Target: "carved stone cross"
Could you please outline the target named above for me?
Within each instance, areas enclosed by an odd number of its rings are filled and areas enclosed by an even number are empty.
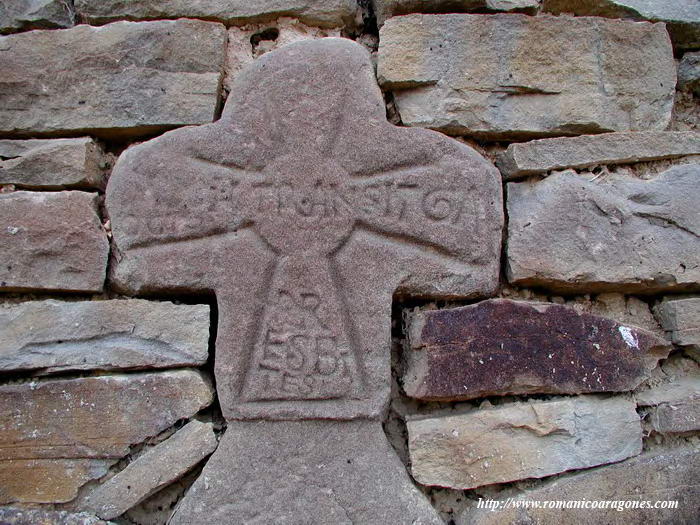
[[[498,282],[500,242],[503,219],[498,171],[469,147],[432,131],[395,127],[386,121],[384,104],[367,51],[347,39],[327,39],[296,43],[265,55],[238,76],[219,122],[179,129],[127,150],[116,165],[107,190],[107,207],[120,256],[113,277],[115,283],[134,294],[161,291],[207,291],[216,294],[219,319],[216,341],[215,372],[220,403],[226,420],[337,419],[379,419],[389,403],[391,301],[394,293],[435,297],[476,297],[493,293]]]

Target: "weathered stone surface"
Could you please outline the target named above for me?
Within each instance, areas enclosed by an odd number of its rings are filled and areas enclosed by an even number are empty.
[[[24,509],[8,507],[2,507],[0,510],[0,522],[6,525],[109,525],[110,522],[105,522],[94,516],[84,512],[74,513],[70,513],[66,511],[60,511],[33,509]]]
[[[684,54],[678,69],[678,87],[681,89],[690,89],[698,96],[700,96],[700,52],[693,53],[688,53]]]
[[[242,70],[265,53],[297,41],[330,37],[341,37],[341,29],[327,29],[307,26],[294,19],[284,17],[267,24],[251,24],[243,26],[228,28],[228,44],[226,60],[226,75],[224,81],[224,88],[230,92],[235,79]]]
[[[497,165],[506,180],[511,180],[530,175],[544,174],[549,171],[570,168],[583,168],[604,164],[619,164],[664,159],[688,155],[700,154],[700,133],[692,132],[675,132],[656,131],[652,132],[609,133],[586,136],[542,139],[523,143],[510,144],[505,152],[498,157]]]
[[[0,184],[11,184],[21,188],[38,189],[94,188],[103,188],[105,184],[105,168],[109,166],[111,160],[90,137],[83,138],[32,140],[0,140]]]
[[[75,0],[76,11],[89,23],[104,23],[122,19],[137,20],[152,20],[168,18],[202,18],[233,24],[266,21],[285,16],[297,18],[305,23],[324,27],[355,26],[358,8],[355,0],[209,0],[193,2],[189,0],[141,0],[137,1],[109,0]]]
[[[692,523],[697,521],[700,486],[697,473],[700,468],[700,456],[696,450],[684,448],[657,453],[647,453],[620,463],[560,477],[532,490],[508,494],[512,499],[509,507],[498,511],[470,507],[457,520],[458,525],[494,525],[522,523],[536,523],[540,525],[558,525],[562,523],[574,523],[582,525],[627,525],[632,522],[648,524],[665,523]],[[587,508],[534,509],[518,503],[526,501],[540,501],[589,502]],[[618,508],[630,501],[653,502],[678,501],[678,508]],[[610,506],[605,509],[591,507],[592,502],[611,502]]]
[[[577,394],[581,393],[631,390],[638,386],[670,351],[672,346],[648,331],[632,326],[624,326],[606,318],[580,313],[570,307],[549,303],[495,299],[460,308],[414,312],[409,319],[409,348],[405,353],[406,369],[403,375],[403,387],[407,395],[424,400],[461,400],[496,395],[542,393]]]
[[[664,129],[670,121],[676,77],[671,45],[663,24],[640,23],[600,18],[580,18],[502,14],[496,15],[414,15],[390,18],[380,31],[378,74],[385,87],[394,91],[396,104],[404,124],[441,130],[447,133],[472,135],[487,138],[521,138],[605,132]]]
[[[700,198],[700,164],[675,166],[649,181],[615,174],[593,180],[570,172],[556,173],[539,182],[509,183],[508,188],[508,256],[507,275],[511,282],[527,286],[542,286],[559,291],[637,291],[694,290],[700,288],[700,216],[697,212],[697,203]]]
[[[114,284],[137,293],[156,290],[215,290],[219,316],[216,346],[217,388],[225,418],[326,418],[379,417],[387,405],[390,388],[389,350],[391,305],[393,292],[446,297],[490,295],[497,288],[500,236],[502,225],[501,190],[498,171],[472,149],[434,132],[393,127],[386,121],[385,108],[367,51],[350,40],[330,38],[295,43],[265,54],[237,77],[221,120],[209,125],[173,131],[126,151],[117,162],[107,188],[107,206],[121,259],[114,272]]]
[[[348,525],[355,523],[378,525],[388,523],[443,524],[435,510],[411,482],[404,467],[387,441],[380,422],[361,420],[343,422],[317,421],[237,422],[229,425],[218,448],[176,511],[170,523],[174,525],[188,525],[199,522],[203,515],[211,525],[227,525],[231,523],[330,523]]]
[[[0,307],[0,371],[33,370],[42,373],[76,370],[107,370],[149,368],[166,368],[185,365],[199,366],[204,364],[208,358],[209,305],[177,305],[172,303],[131,299],[127,300],[64,302],[52,300],[28,302]]]
[[[224,26],[216,23],[193,20],[141,22],[119,22],[102,27],[81,26],[61,31],[36,31],[0,37],[0,61],[3,65],[3,76],[0,80],[0,135],[15,136],[85,132],[112,137],[160,131],[174,126],[211,122],[215,116],[224,61],[226,34]]]
[[[700,297],[692,297],[694,298],[671,299],[667,299],[658,304],[653,310],[655,315],[662,327],[674,344],[681,346],[688,347],[693,350],[700,351]]]
[[[580,15],[598,16],[616,18],[621,17],[665,23],[675,47],[681,49],[695,49],[700,48],[700,4],[695,0],[543,0],[543,11],[558,14],[566,13]]]
[[[377,23],[380,27],[389,17],[417,13],[455,13],[481,11],[490,11],[521,12],[534,13],[539,6],[541,0],[372,0]]]
[[[619,397],[604,399],[586,396],[545,402],[511,404],[459,415],[407,420],[413,477],[421,484],[463,489],[529,478],[538,478],[570,470],[590,467],[622,460],[640,453],[642,449],[642,430],[634,403]]]
[[[664,333],[653,315],[649,306],[645,301],[633,296],[628,296],[618,293],[602,293],[588,300],[586,296],[575,298],[566,304],[572,307],[581,313],[586,313],[609,318],[620,324],[640,327],[660,337],[664,337]]]
[[[650,408],[647,418],[654,430],[661,433],[682,433],[700,430],[700,392],[698,392],[696,397],[678,403],[670,404],[663,404]]]
[[[122,514],[168,484],[178,479],[215,450],[217,446],[217,440],[211,423],[203,423],[195,420],[189,423],[165,441],[157,445],[130,463],[127,467],[99,486],[87,496],[81,507],[105,519],[112,519]]]
[[[97,207],[99,198],[98,194],[75,191],[65,192],[32,192],[18,191],[0,195],[0,291],[60,290],[65,291],[97,292],[103,289],[109,250],[109,244],[98,213]]]
[[[69,27],[74,24],[75,14],[71,3],[64,0],[7,0],[0,3],[0,34],[13,32],[20,30]]]

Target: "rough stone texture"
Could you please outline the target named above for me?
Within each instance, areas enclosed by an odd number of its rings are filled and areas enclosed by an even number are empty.
[[[634,403],[619,397],[600,399],[590,396],[543,402],[511,404],[459,415],[407,420],[409,447],[413,476],[420,484],[465,489],[528,478],[538,478],[574,469],[579,469],[619,461],[640,453],[642,449],[642,431]]]
[[[109,244],[98,213],[97,207],[99,198],[98,194],[75,191],[65,192],[32,192],[18,191],[0,195],[0,291],[58,290],[62,291],[99,292],[103,287],[109,250]]]
[[[664,300],[653,309],[655,315],[663,328],[674,344],[686,347],[700,353],[700,297],[694,298],[670,299]]]
[[[41,373],[77,370],[109,370],[143,368],[166,368],[185,365],[200,366],[207,362],[209,330],[209,305],[176,305],[172,303],[131,299],[127,300],[64,302],[52,300],[28,302],[0,307],[0,371],[32,370]]]
[[[409,319],[409,348],[405,354],[407,365],[403,377],[403,388],[408,396],[424,400],[451,400],[470,399],[495,395],[545,393],[574,394],[594,392],[633,390],[647,377],[660,359],[666,358],[672,346],[648,331],[632,326],[625,326],[601,317],[579,313],[573,308],[556,304],[493,299],[469,306],[442,310],[416,311]]]
[[[3,76],[0,80],[0,136],[18,136],[89,132],[96,135],[109,137],[150,133],[181,125],[211,122],[215,117],[225,52],[226,31],[222,24],[193,20],[141,22],[119,22],[102,27],[80,26],[62,31],[36,31],[0,37],[0,61],[3,65]]]
[[[174,18],[201,18],[233,24],[268,21],[284,16],[297,18],[306,24],[324,27],[354,26],[358,10],[356,0],[207,0],[201,1],[181,0],[143,0],[135,1],[113,0],[75,0],[76,11],[89,23],[104,23],[122,19],[137,20],[148,20]]]
[[[640,23],[600,18],[579,18],[501,14],[497,15],[413,15],[389,19],[380,32],[378,75],[385,87],[394,91],[396,104],[404,124],[436,129],[453,134],[465,134],[488,138],[521,138],[605,132],[664,129],[670,121],[676,77],[671,45],[663,24]]]
[[[492,294],[497,287],[502,220],[499,172],[472,149],[434,132],[394,127],[388,123],[367,50],[350,40],[332,38],[294,43],[266,54],[237,76],[221,120],[209,125],[173,131],[127,150],[117,162],[107,188],[107,206],[120,259],[113,278],[116,286],[137,293],[157,290],[216,291],[219,317],[216,346],[217,389],[225,418],[328,418],[379,417],[386,407],[390,390],[389,350],[392,294],[397,293],[447,297],[470,297]]]
[[[700,289],[700,216],[697,212],[697,203],[700,198],[700,164],[675,166],[649,181],[614,174],[592,179],[569,172],[556,173],[539,182],[508,183],[508,214],[507,275],[510,282],[525,286],[542,286],[559,291],[623,291],[653,292]]]
[[[0,510],[0,523],[7,525],[109,525],[110,522],[103,521],[96,517],[84,512],[76,513],[70,513],[66,511],[41,510],[37,509],[24,509],[8,507],[2,507]]]
[[[111,165],[111,159],[89,136],[84,138],[33,140],[0,140],[0,184],[11,184],[17,187],[33,189],[104,188],[106,181],[105,168]]]
[[[0,503],[21,502],[47,503],[69,501],[76,496],[78,488],[89,480],[103,476],[112,462],[128,453],[130,446],[167,429],[180,419],[188,418],[213,401],[213,388],[200,372],[189,370],[145,374],[118,375],[0,385],[0,395],[6,408],[0,415]]]
[[[598,16],[616,18],[621,17],[665,23],[675,47],[679,49],[695,49],[700,48],[700,4],[695,0],[543,0],[542,11],[558,14],[566,13],[580,15]]]
[[[700,133],[692,132],[672,132],[657,131],[651,132],[610,133],[587,136],[542,139],[523,143],[510,144],[505,152],[498,157],[497,165],[506,180],[511,180],[531,175],[544,174],[549,171],[570,168],[578,169],[603,164],[619,164],[664,159],[688,155],[700,154]]]
[[[698,96],[700,96],[700,52],[696,52],[694,53],[688,53],[684,54],[678,69],[678,87],[681,89],[688,89],[693,91]]]
[[[663,338],[665,334],[654,317],[648,304],[642,300],[638,298],[617,293],[600,294],[589,300],[579,297],[575,298],[566,304],[583,313],[587,313],[609,318],[620,324],[637,326],[653,333]]]
[[[74,23],[75,14],[71,2],[64,0],[4,0],[0,5],[0,34],[9,33],[20,30],[71,27]]]
[[[700,392],[696,392],[695,397],[678,403],[670,404],[663,404],[651,408],[647,417],[654,430],[661,433],[682,433],[700,430]]]
[[[230,93],[235,79],[242,70],[265,53],[291,43],[303,40],[330,37],[340,37],[342,32],[338,29],[323,29],[304,25],[295,19],[287,18],[280,18],[273,23],[263,24],[251,24],[240,27],[231,27],[228,31],[228,45],[226,61],[226,75],[224,81],[224,88]]]
[[[88,495],[81,507],[105,519],[112,519],[122,514],[162,488],[178,479],[215,450],[217,446],[217,440],[211,423],[191,421],[171,437],[147,451],[114,476],[99,486]]]
[[[539,6],[540,0],[372,0],[377,23],[381,27],[387,19],[393,16],[405,15],[413,13],[452,13],[482,11],[497,11],[534,13]]]
[[[582,525],[614,525],[671,523],[676,524],[693,523],[697,521],[700,492],[698,473],[700,466],[700,456],[695,449],[684,449],[647,453],[620,463],[557,478],[534,489],[507,495],[512,498],[511,507],[497,512],[473,507],[464,512],[457,521],[457,525],[496,525],[522,523],[536,523],[540,525],[559,525],[563,523],[574,523]],[[608,509],[546,509],[514,508],[517,503],[524,500],[537,501],[607,501],[616,503]],[[678,501],[678,509],[617,509],[627,501]]]
[[[318,421],[236,422],[229,425],[218,448],[174,514],[170,525],[188,525],[199,522],[202,516],[207,516],[207,524],[226,525],[233,523],[328,523],[348,525],[356,523],[377,525],[391,523],[438,525],[443,523],[425,497],[413,486],[404,467],[387,441],[380,422],[362,420],[340,422]]]

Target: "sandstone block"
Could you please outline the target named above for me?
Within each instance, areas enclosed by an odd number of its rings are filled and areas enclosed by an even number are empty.
[[[616,462],[638,454],[642,451],[641,427],[634,403],[622,398],[600,399],[586,396],[553,401],[511,404],[457,415],[407,420],[408,440],[413,476],[420,484],[465,489],[529,478],[538,478],[562,472]]]
[[[68,192],[30,192],[19,191],[0,195],[0,291],[56,290],[82,292],[98,292],[102,290],[106,272],[109,244],[97,210],[99,195],[92,193],[74,191]]]
[[[75,14],[71,3],[61,0],[10,0],[0,3],[0,34],[14,32],[20,30],[71,27],[74,23]]]
[[[387,19],[393,16],[405,15],[413,13],[465,13],[479,11],[494,11],[534,13],[539,6],[541,0],[372,0],[377,23],[381,27]]]
[[[557,478],[534,489],[507,494],[512,498],[510,507],[496,512],[472,507],[464,512],[457,521],[458,525],[500,525],[506,523],[536,523],[540,525],[558,525],[562,523],[574,523],[582,525],[627,525],[631,522],[638,523],[693,523],[697,518],[700,489],[697,473],[700,468],[700,457],[696,450],[683,448],[654,453],[647,453],[620,463]],[[536,509],[524,506],[523,500],[538,501],[590,502],[586,508]],[[625,503],[632,502],[646,502],[678,501],[678,508],[625,508]],[[591,508],[592,501],[610,502],[607,508]]]
[[[407,365],[403,375],[403,388],[408,396],[424,400],[460,400],[496,395],[541,393],[575,394],[595,392],[631,390],[638,386],[671,350],[671,345],[646,330],[632,326],[626,326],[602,317],[579,313],[571,307],[547,303],[495,299],[460,308],[414,312],[409,319],[410,346],[405,355]]]
[[[677,132],[655,131],[654,132],[610,133],[571,137],[541,139],[523,143],[510,144],[505,152],[498,157],[497,165],[506,180],[511,180],[531,175],[545,174],[550,171],[571,168],[579,169],[597,165],[629,163],[665,159],[682,156],[700,154],[700,134],[695,132]]]
[[[159,290],[215,291],[219,310],[216,363],[217,387],[226,419],[379,418],[387,406],[390,389],[389,344],[393,293],[446,297],[471,297],[492,294],[497,286],[502,218],[500,177],[496,169],[472,149],[434,132],[394,127],[388,121],[369,55],[363,47],[347,39],[327,38],[293,43],[263,55],[236,77],[221,119],[214,124],[176,130],[123,152],[108,183],[106,202],[120,256],[113,282],[123,289],[139,292]]]
[[[700,48],[700,4],[694,0],[543,0],[542,11],[557,14],[570,14],[616,18],[621,17],[665,23],[675,47],[679,49],[695,49]]]
[[[621,291],[654,292],[669,290],[700,290],[700,216],[697,212],[697,203],[700,198],[700,164],[675,166],[649,181],[615,174],[595,179],[566,172],[555,174],[539,182],[512,183],[508,185],[508,260],[507,273],[509,281],[525,286],[539,286],[562,291]]]
[[[6,525],[109,525],[109,522],[105,522],[94,516],[84,512],[74,513],[70,513],[66,511],[61,511],[34,509],[26,509],[7,507],[0,507],[0,522]]]
[[[682,433],[700,430],[700,393],[695,398],[689,399],[679,403],[669,404],[664,404],[651,408],[647,417],[652,427],[656,432],[665,433]]]
[[[128,453],[131,445],[136,444],[167,429],[180,419],[188,418],[213,401],[213,387],[200,372],[189,370],[156,373],[104,376],[3,385],[0,390],[5,410],[0,413],[0,491],[2,503],[18,502],[35,503],[65,502],[75,498],[78,488],[89,480],[104,476],[110,464]]]
[[[294,17],[307,24],[324,27],[355,26],[358,8],[355,0],[212,0],[193,2],[189,0],[144,0],[125,2],[121,0],[75,0],[75,11],[91,24],[109,22],[126,19],[131,20],[152,20],[172,18],[200,18],[232,24],[269,21],[281,17]]]
[[[681,89],[689,89],[693,91],[695,95],[700,96],[700,52],[696,52],[694,53],[688,53],[684,54],[678,69],[678,87]]]
[[[671,43],[663,25],[584,17],[578,18],[506,14],[490,15],[412,15],[390,19],[380,30],[378,74],[383,86],[394,91],[396,104],[405,125],[437,129],[450,134],[466,134],[490,139],[524,138],[606,132],[664,129],[670,121],[676,78]]]
[[[87,132],[108,137],[129,136],[160,131],[176,126],[211,122],[215,116],[224,61],[226,34],[224,25],[196,20],[178,20],[139,23],[119,22],[102,27],[81,26],[61,31],[36,31],[0,37],[0,60],[3,64],[3,77],[0,81],[0,134],[7,136],[43,135]]]
[[[694,298],[671,299],[664,300],[653,309],[655,315],[662,327],[674,344],[681,346],[688,347],[693,350],[700,351],[700,297],[692,297]]]
[[[443,523],[426,498],[413,485],[403,465],[387,441],[380,422],[361,420],[340,422],[336,421],[238,421],[229,425],[218,448],[171,518],[171,525],[188,525],[199,522],[204,515],[210,525],[227,525],[231,523],[299,523],[366,524],[377,525],[390,523],[439,525]]]
[[[178,479],[215,450],[217,446],[217,440],[211,423],[203,423],[195,420],[189,423],[165,441],[150,449],[133,461],[128,466],[92,491],[80,506],[105,519],[112,519],[122,514],[162,488]]]
[[[22,188],[33,189],[104,188],[106,177],[105,169],[110,163],[110,159],[90,137],[61,139],[0,140],[0,184],[10,184]]]
[[[201,366],[208,358],[209,310],[208,305],[178,305],[168,302],[158,302],[136,299],[103,301],[63,302],[52,300],[27,302],[10,306],[0,307],[0,371],[32,370],[41,373],[77,370],[108,370],[150,368],[167,368],[181,366]]]

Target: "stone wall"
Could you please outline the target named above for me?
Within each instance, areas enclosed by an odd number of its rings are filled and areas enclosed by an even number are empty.
[[[236,1],[7,0],[0,10],[0,524],[314,523],[692,523],[700,516],[700,7],[696,0],[276,0]],[[679,501],[676,509],[541,509],[516,505],[527,500]],[[488,498],[503,504],[497,511],[479,505]]]

